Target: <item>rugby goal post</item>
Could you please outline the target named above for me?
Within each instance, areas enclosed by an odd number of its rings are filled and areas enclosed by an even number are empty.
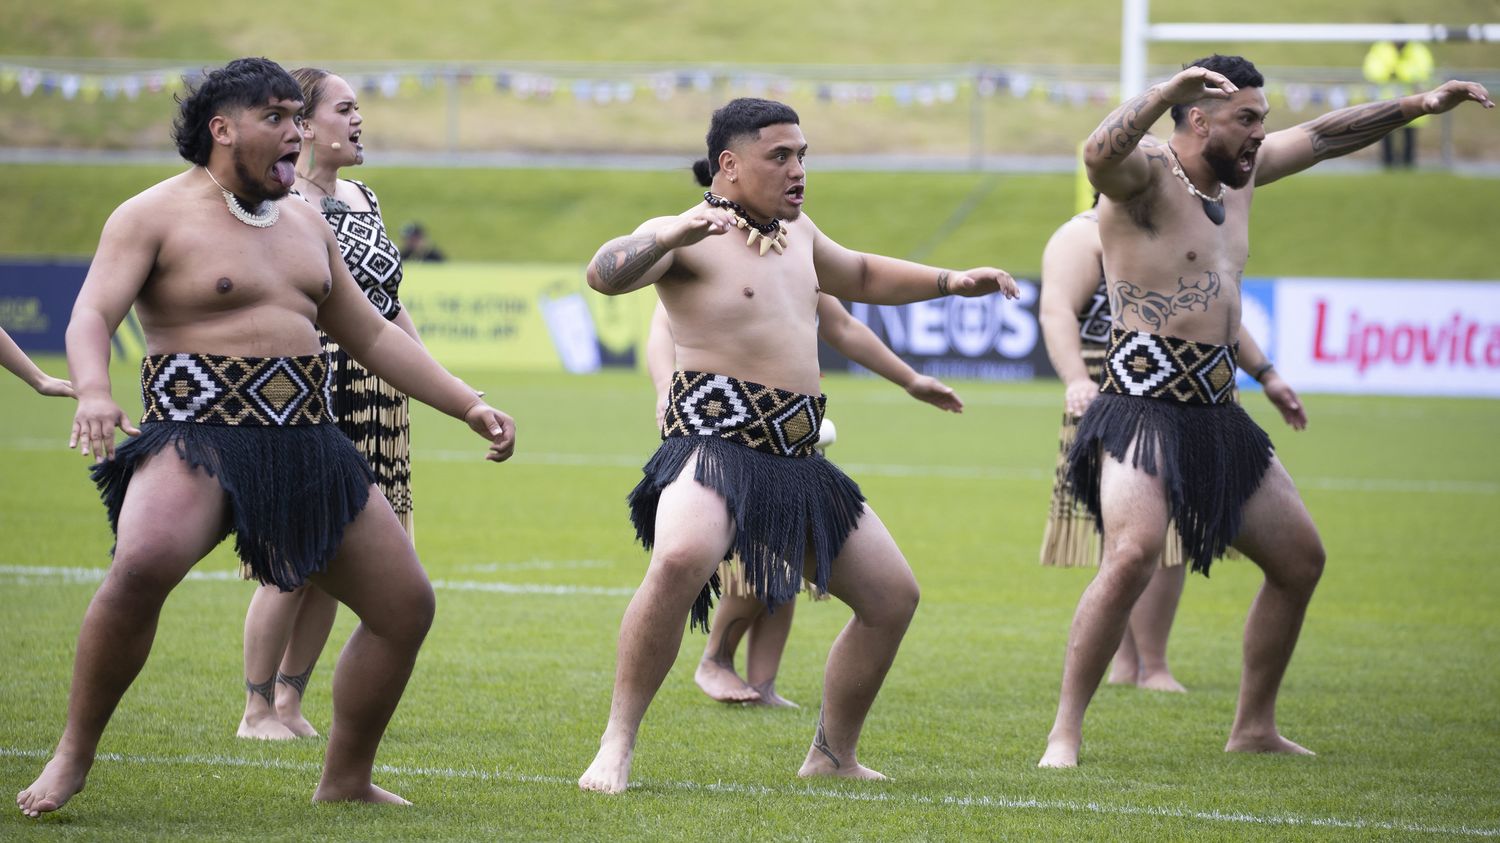
[[[1324,43],[1343,42],[1373,43],[1381,40],[1435,42],[1500,42],[1500,23],[1478,23],[1465,25],[1340,23],[1320,24],[1236,23],[1151,23],[1149,19],[1149,0],[1122,0],[1121,100],[1127,99],[1146,89],[1147,49],[1151,42],[1203,42],[1207,41]]]

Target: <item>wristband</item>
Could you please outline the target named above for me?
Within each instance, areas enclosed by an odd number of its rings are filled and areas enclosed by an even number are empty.
[[[1251,375],[1255,381],[1260,382],[1265,374],[1269,371],[1274,368],[1274,364],[1269,361],[1259,368]]]

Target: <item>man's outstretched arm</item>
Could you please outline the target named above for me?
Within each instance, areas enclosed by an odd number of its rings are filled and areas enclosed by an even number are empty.
[[[600,247],[587,267],[586,278],[591,288],[606,295],[618,295],[648,286],[661,278],[673,265],[673,250],[694,244],[710,236],[722,234],[733,228],[729,213],[715,209],[695,209],[677,217],[663,217],[649,220],[631,234],[611,240]]]
[[[1306,169],[1321,161],[1345,155],[1372,144],[1391,132],[1426,114],[1440,114],[1471,100],[1491,109],[1494,104],[1485,88],[1476,82],[1451,81],[1429,92],[1344,108],[1325,114],[1294,127],[1267,135],[1261,149],[1255,179],[1256,185],[1264,185]]]

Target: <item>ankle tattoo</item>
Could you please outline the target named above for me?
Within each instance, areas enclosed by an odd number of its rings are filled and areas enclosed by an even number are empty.
[[[734,634],[741,626],[748,626],[749,620],[742,618],[735,618],[728,624],[721,637],[715,658],[716,662],[733,670],[733,663],[735,651],[739,637]]]
[[[299,698],[303,697],[306,687],[315,666],[310,664],[306,671],[297,675],[288,675],[278,670],[275,678],[278,683],[286,685],[295,690]]]
[[[258,695],[263,698],[268,706],[274,705],[274,693],[275,679],[274,677],[262,683],[257,684],[246,678],[245,687],[247,691]]]
[[[826,738],[824,722],[824,711],[820,708],[818,725],[813,746],[817,750],[827,757],[836,769],[841,769],[841,764],[838,758],[832,751]]]

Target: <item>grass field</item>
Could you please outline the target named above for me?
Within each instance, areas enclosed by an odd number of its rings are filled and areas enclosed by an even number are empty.
[[[1037,566],[1060,404],[1056,384],[955,383],[970,405],[963,417],[944,416],[875,381],[830,376],[826,384],[841,440],[829,453],[859,481],[906,553],[924,589],[922,606],[866,729],[860,759],[894,777],[890,783],[801,782],[792,775],[812,736],[823,657],[848,612],[840,604],[802,604],[778,689],[804,706],[798,711],[729,708],[706,701],[690,680],[702,636],[691,636],[644,725],[632,790],[618,799],[579,794],[572,782],[591,758],[607,710],[619,617],[646,559],[632,542],[622,499],[652,446],[650,388],[636,373],[576,377],[460,372],[518,418],[520,449],[506,466],[484,464],[472,435],[423,407],[413,414],[418,548],[438,588],[438,618],[382,750],[380,782],[417,802],[411,810],[308,806],[323,743],[249,744],[232,737],[242,704],[239,636],[251,588],[233,578],[234,560],[220,547],[167,603],[152,659],[116,714],[87,791],[43,822],[0,816],[0,837],[15,839],[315,838],[705,839],[1468,839],[1500,836],[1496,767],[1500,754],[1500,575],[1494,565],[1493,521],[1500,498],[1500,402],[1306,396],[1312,427],[1294,436],[1257,395],[1246,404],[1272,434],[1322,530],[1330,561],[1285,685],[1279,716],[1285,733],[1320,752],[1317,758],[1230,756],[1221,752],[1235,701],[1241,622],[1259,579],[1247,563],[1219,563],[1210,582],[1193,577],[1174,631],[1173,668],[1192,693],[1170,697],[1106,686],[1091,709],[1079,770],[1035,769],[1054,708],[1068,619],[1090,573]],[[0,781],[16,791],[32,779],[61,729],[73,642],[111,541],[81,458],[62,449],[72,406],[34,397],[9,377],[0,381],[7,425],[0,435],[0,651]],[[326,728],[333,643],[307,692],[311,720]],[[133,371],[119,370],[115,396],[131,404]],[[342,613],[334,642],[351,629]]]
[[[1430,173],[1320,174],[1316,171],[1258,190],[1251,227],[1252,253],[1248,274],[1484,279],[1497,277],[1490,236],[1496,181]],[[582,266],[602,242],[629,231],[650,216],[678,213],[699,198],[684,161],[683,171],[662,173],[552,170],[492,170],[372,168],[344,172],[365,180],[379,193],[389,230],[419,219],[451,259],[467,261],[572,262]],[[1046,239],[1072,212],[1073,177],[946,174],[818,172],[816,155],[809,158],[808,212],[831,237],[853,248],[956,266],[995,264],[1017,273],[1035,275]],[[119,203],[182,167],[0,166],[0,185],[12,201],[0,204],[0,255],[91,255],[105,219]]]

